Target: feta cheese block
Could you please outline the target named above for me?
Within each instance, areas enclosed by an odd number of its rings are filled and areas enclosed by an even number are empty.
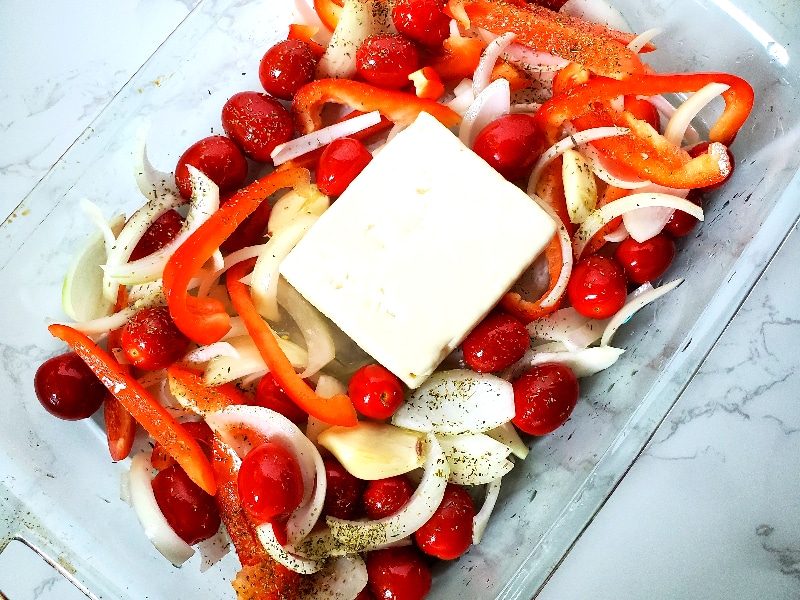
[[[507,181],[433,117],[424,113],[383,147],[373,160],[319,219],[283,261],[279,272],[312,304],[335,323],[363,349],[411,388],[418,387],[491,309],[551,240],[556,228],[552,219],[518,187]]]

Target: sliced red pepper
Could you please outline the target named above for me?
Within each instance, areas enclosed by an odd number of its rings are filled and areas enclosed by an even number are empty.
[[[485,46],[481,39],[452,35],[444,41],[441,52],[430,58],[427,62],[438,74],[442,81],[449,82],[459,81],[465,78],[471,78],[478,65]]]
[[[338,24],[343,5],[343,0],[314,0],[314,9],[322,22],[332,33]]]
[[[595,73],[617,79],[623,79],[633,74],[643,72],[644,66],[636,53],[626,47],[634,36],[549,10],[543,7],[510,0],[463,0],[463,5],[472,26],[485,29],[497,35],[509,32],[516,33],[516,41],[536,51],[548,53],[582,65]]]
[[[217,411],[232,405],[246,404],[249,398],[236,385],[229,383],[216,386],[209,386],[204,381],[202,373],[173,363],[167,370],[170,388],[173,395],[178,396],[183,395],[188,401],[193,403],[200,414]]]
[[[492,82],[498,79],[505,79],[509,84],[511,93],[516,92],[530,87],[532,80],[525,71],[505,61],[500,61],[493,67],[490,79]]]
[[[317,58],[320,58],[325,52],[326,48],[322,45],[314,40],[313,36],[317,34],[320,28],[302,24],[291,24],[289,28],[287,39],[302,41],[306,43]]]
[[[444,93],[445,87],[436,71],[431,67],[427,66],[413,72],[408,77],[414,85],[416,96],[420,98],[435,100],[439,99]]]
[[[545,249],[545,255],[548,265],[550,284],[547,291],[536,301],[524,300],[518,292],[507,292],[501,299],[500,303],[503,308],[526,324],[552,313],[560,307],[560,300],[547,307],[541,306],[541,300],[546,297],[555,286],[563,267],[563,260],[561,243],[558,235],[555,234]]]
[[[136,421],[120,401],[108,391],[104,403],[104,421],[109,451],[113,461],[120,461],[127,457],[132,449],[136,433]],[[122,328],[110,331],[107,340],[107,345],[110,351],[121,349],[121,338]],[[127,304],[127,289],[123,286],[119,286],[117,300],[115,306],[115,312],[122,310]],[[120,365],[121,369],[129,373],[129,367],[125,365]]]
[[[216,486],[211,465],[197,442],[173,416],[150,395],[142,385],[118,364],[116,360],[82,333],[66,325],[54,324],[48,328],[53,336],[65,342],[78,354],[101,381],[155,440],[159,442],[187,473],[193,482],[209,494],[214,495]]]
[[[411,124],[421,112],[428,112],[447,127],[452,127],[460,123],[461,117],[451,109],[430,99],[418,98],[414,95],[402,91],[382,89],[366,83],[345,79],[321,79],[310,82],[297,91],[292,102],[292,108],[298,131],[303,135],[319,129],[323,126],[321,115],[324,105],[329,102],[344,104],[362,112],[378,111],[392,122],[403,125]]]
[[[175,252],[166,265],[163,276],[163,285],[172,318],[180,330],[191,339],[201,344],[209,344],[220,340],[230,328],[230,319],[222,302],[213,298],[200,298],[188,295],[187,289],[191,280],[227,237],[267,198],[278,190],[288,187],[298,187],[309,182],[311,174],[305,169],[287,169],[274,172],[240,190],[189,237]]]
[[[226,280],[231,300],[272,375],[290,398],[302,409],[310,415],[332,425],[353,426],[357,424],[357,415],[354,407],[348,396],[340,393],[330,398],[324,398],[316,394],[298,374],[280,347],[271,329],[258,312],[254,306],[247,287],[239,281],[252,269],[254,259],[236,264],[228,270]]]

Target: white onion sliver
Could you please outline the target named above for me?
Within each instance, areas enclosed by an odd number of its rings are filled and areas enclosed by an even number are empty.
[[[195,552],[193,548],[178,536],[168,523],[155,498],[152,486],[152,467],[150,458],[147,453],[139,453],[131,458],[128,482],[131,504],[134,509],[147,537],[158,551],[174,565],[179,566],[191,557]]]
[[[261,354],[250,336],[240,330],[238,336],[225,338],[236,350],[240,354],[237,358],[220,355],[211,359],[205,369],[204,378],[205,385],[218,385],[257,373],[262,373],[268,370]],[[307,354],[305,350],[296,344],[279,336],[273,331],[279,346],[296,369],[304,369],[307,363]]]
[[[354,134],[379,123],[382,118],[377,110],[341,121],[289,141],[279,145],[272,151],[271,156],[274,165],[278,166],[292,159],[329,144],[336,139]]]
[[[324,567],[324,562],[312,559],[304,558],[289,552],[281,545],[276,536],[273,527],[271,523],[264,523],[256,527],[256,532],[260,542],[270,556],[273,559],[287,568],[297,573],[309,575],[317,572]]]
[[[507,446],[511,453],[523,460],[527,457],[529,450],[519,435],[516,429],[510,421],[506,423],[486,432],[486,435]]]
[[[483,51],[479,62],[474,72],[472,90],[475,98],[489,85],[492,71],[498,59],[510,43],[516,38],[516,34],[512,32],[507,32],[492,40]]]
[[[623,222],[612,232],[604,236],[604,239],[608,242],[614,243],[623,241],[629,234],[625,226],[625,223]]]
[[[637,242],[641,243],[652,238],[660,233],[672,215],[675,209],[670,207],[652,206],[632,210],[623,214],[623,224],[627,233]]]
[[[353,552],[362,552],[378,548],[398,541],[413,533],[429,520],[441,503],[449,475],[448,463],[435,436],[428,434],[426,440],[426,456],[423,478],[409,500],[399,512],[382,519],[370,521],[347,521],[330,517],[326,519],[332,534],[337,540]]]
[[[659,28],[651,28],[638,35],[627,44],[628,49],[636,53],[638,53],[659,34],[663,32],[663,29]]]
[[[151,123],[146,120],[140,123],[135,138],[133,152],[135,180],[140,191],[145,198],[157,199],[166,195],[178,195],[167,182],[174,183],[174,178],[171,173],[162,172],[154,168],[150,162],[147,154],[146,141]]]
[[[189,352],[184,356],[183,360],[188,363],[199,364],[207,362],[213,358],[219,356],[226,356],[235,358],[239,358],[239,353],[229,342],[219,341],[206,346],[202,346]]]
[[[729,89],[728,84],[710,83],[699,90],[679,106],[669,120],[664,131],[664,137],[669,141],[676,145],[680,146],[690,123],[701,110],[712,100],[717,96]]]
[[[313,575],[310,587],[312,591],[301,596],[300,600],[354,600],[367,585],[368,577],[366,565],[363,559],[357,555],[337,557],[329,561],[324,568]]]
[[[558,235],[561,248],[562,260],[562,267],[557,280],[555,284],[547,295],[539,301],[540,306],[547,308],[553,305],[564,295],[568,281],[572,271],[573,263],[572,241],[566,228],[559,215],[542,199],[535,194],[529,194],[546,213],[552,218],[556,225],[556,235]]]
[[[667,99],[662,96],[650,96],[645,98],[655,106],[661,115],[662,115],[668,120],[672,118],[676,111],[676,107],[671,104]],[[700,136],[696,129],[690,124],[685,131],[684,136],[688,144],[694,144],[700,141]]]
[[[472,544],[479,544],[481,540],[497,501],[499,494],[501,483],[501,477],[490,482],[486,486],[486,493],[483,504],[479,512],[473,518],[473,529]]]
[[[614,364],[624,351],[623,349],[606,346],[595,346],[574,351],[538,352],[534,349],[528,361],[528,367],[554,362],[568,366],[578,378],[587,377],[605,369]]]
[[[482,129],[501,116],[510,113],[510,85],[507,80],[501,78],[492,82],[478,95],[466,111],[459,129],[459,138],[464,145],[471,148],[475,139]]]
[[[651,289],[639,294],[632,300],[625,304],[610,320],[601,338],[601,347],[607,347],[619,327],[641,308],[654,301],[679,286],[683,281],[683,279],[677,279],[658,287]]]
[[[510,449],[504,444],[485,434],[463,434],[454,436],[441,436],[437,438],[447,459],[450,469],[449,482],[461,485],[481,485],[503,476],[513,468],[514,464],[507,459]]]

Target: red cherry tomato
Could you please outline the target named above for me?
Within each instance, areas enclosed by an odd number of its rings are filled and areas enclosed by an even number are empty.
[[[719,183],[704,187],[699,189],[704,192],[711,191],[719,188],[727,182],[733,174],[735,167],[735,158],[730,149],[726,147],[730,166],[730,170],[724,179]],[[709,142],[704,141],[694,145],[687,150],[689,154],[692,158],[708,153]]]
[[[197,440],[206,457],[211,461],[214,434],[210,427],[203,421],[191,421],[182,423],[183,426],[195,440]],[[176,463],[175,459],[166,451],[160,442],[156,442],[153,447],[151,454],[151,463],[154,469],[159,470],[163,470]]]
[[[49,359],[39,366],[34,377],[34,390],[39,401],[48,412],[57,417],[66,420],[79,420],[89,417],[99,409],[103,402],[107,389],[81,358],[72,351]]]
[[[172,209],[164,213],[155,221],[150,226],[134,248],[130,256],[130,260],[133,261],[143,258],[159,250],[167,244],[179,234],[184,224],[184,218],[176,211]]]
[[[617,248],[614,256],[616,260],[623,268],[628,280],[639,284],[654,280],[663,274],[671,264],[675,254],[675,244],[671,235],[662,232],[650,239],[640,243],[629,237],[622,241]]]
[[[373,551],[368,553],[365,558],[368,576],[368,585],[374,597],[383,600],[423,600],[430,590],[432,581],[430,570],[422,554],[412,546],[399,547]]]
[[[165,368],[183,356],[188,349],[190,341],[175,325],[166,306],[159,306],[144,309],[136,313],[123,327],[120,340],[123,351],[126,357],[135,367],[147,370],[154,370]]]
[[[697,218],[685,212],[679,210],[675,210],[666,224],[663,230],[675,237],[682,237],[690,233],[699,222]],[[701,207],[702,205],[702,195],[696,190],[690,190],[686,199]]]
[[[239,250],[248,246],[264,243],[267,228],[271,211],[271,205],[266,201],[262,201],[254,212],[247,216],[238,226],[230,236],[220,245],[220,249],[226,253],[230,253]],[[223,206],[236,194],[232,193],[220,198],[220,202]]]
[[[327,146],[321,155],[316,173],[316,182],[320,190],[328,196],[340,196],[350,184],[372,160],[372,155],[362,143],[356,139],[344,137],[336,139]]]
[[[540,436],[549,433],[566,422],[577,403],[579,391],[578,381],[571,369],[563,364],[548,363],[532,367],[513,383],[516,416],[511,420],[515,426],[528,434]]]
[[[266,92],[280,99],[290,100],[298,89],[314,79],[317,63],[317,59],[307,42],[301,40],[289,39],[278,43],[270,48],[261,59],[259,71],[259,79]]]
[[[584,316],[597,319],[602,319],[612,316],[624,305],[626,298],[627,284],[623,268],[612,258],[599,255],[592,255],[579,261],[574,267],[567,286],[567,295],[570,302],[577,312]]]
[[[153,491],[158,505],[169,524],[181,539],[191,545],[214,536],[220,526],[221,519],[214,497],[208,494],[193,482],[181,467],[175,464],[159,472],[152,481]]]
[[[242,461],[237,478],[239,495],[244,508],[257,523],[265,523],[276,517],[289,514],[298,507],[302,499],[304,491],[301,469],[295,457],[281,445],[271,442],[264,442],[249,452]]]
[[[399,33],[416,42],[430,49],[440,48],[445,40],[449,37],[450,29],[450,19],[443,11],[444,2],[440,0],[397,0],[392,9],[392,21]]]
[[[544,138],[533,116],[528,114],[508,114],[497,119],[485,127],[476,137],[473,147],[474,152],[506,178],[512,182],[528,175],[533,165],[545,149],[545,143]]]
[[[474,328],[465,339],[462,345],[464,360],[470,368],[478,372],[494,372],[499,371],[517,362],[524,354],[530,345],[530,337],[524,325],[517,319],[507,313],[499,312],[493,312]]]
[[[271,153],[275,147],[291,139],[294,132],[294,125],[289,111],[277,100],[265,94],[251,91],[238,92],[226,102],[222,110],[222,124],[226,133],[239,147],[245,155],[257,161],[271,163]]]
[[[661,127],[660,116],[658,111],[652,103],[645,99],[638,98],[634,95],[628,95],[624,97],[624,110],[628,111],[636,118],[640,120],[645,121],[653,127],[657,132],[661,132]]]
[[[390,34],[376,34],[367,38],[356,51],[356,66],[358,74],[367,82],[382,88],[393,89],[398,89],[410,84],[408,76],[419,68],[419,55],[413,43],[403,36]]]
[[[414,486],[405,474],[377,480],[368,481],[363,494],[364,507],[368,517],[373,520],[381,519],[396,513],[409,501],[414,491]]]
[[[442,502],[430,519],[414,533],[414,538],[421,550],[427,554],[446,560],[452,560],[462,555],[472,545],[473,525],[473,519],[476,513],[472,499],[465,489],[455,484],[448,482]]]
[[[362,503],[362,496],[367,482],[353,476],[334,458],[324,460],[327,482],[326,493],[323,511],[323,515],[349,520],[358,516]]]
[[[296,424],[301,424],[308,421],[308,414],[304,411],[294,402],[289,397],[271,373],[267,373],[260,380],[251,404],[257,406],[265,407],[281,414]]]
[[[223,136],[217,135],[205,138],[197,142],[188,148],[179,159],[175,172],[175,179],[181,196],[187,199],[191,198],[192,192],[191,178],[188,168],[189,164],[196,168],[217,184],[221,193],[236,190],[242,186],[247,176],[248,164],[239,147],[230,139]]]
[[[370,364],[358,369],[351,378],[348,387],[348,394],[358,412],[371,419],[382,420],[391,417],[403,401],[404,393],[401,383],[397,377],[382,365],[376,364]]]

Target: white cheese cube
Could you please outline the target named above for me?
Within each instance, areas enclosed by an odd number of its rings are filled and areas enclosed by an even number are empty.
[[[349,335],[361,348],[395,374],[412,389],[420,385],[498,301],[549,242],[556,230],[553,221],[522,190],[508,182],[433,117],[424,113],[386,145],[330,208],[324,213],[282,263],[279,271],[301,294]]]

